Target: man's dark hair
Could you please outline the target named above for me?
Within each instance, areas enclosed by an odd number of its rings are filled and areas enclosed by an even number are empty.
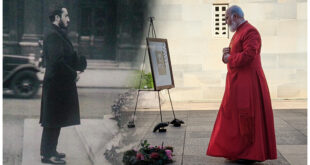
[[[63,12],[62,9],[64,7],[59,7],[61,8],[58,8],[51,12],[49,16],[49,20],[52,22],[56,21],[55,20],[55,16],[58,15],[60,18]]]

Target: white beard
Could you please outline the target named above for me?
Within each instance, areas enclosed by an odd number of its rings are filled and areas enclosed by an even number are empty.
[[[232,21],[231,26],[229,26],[229,28],[231,32],[235,32],[236,31],[238,26],[236,22]]]

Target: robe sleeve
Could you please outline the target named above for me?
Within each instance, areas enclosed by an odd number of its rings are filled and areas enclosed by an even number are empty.
[[[231,53],[231,56],[229,56],[228,61],[229,65],[231,68],[240,67],[244,66],[250,63],[251,63],[255,56],[259,54],[261,43],[261,41],[259,33],[254,29],[253,29],[248,32],[245,35],[243,39],[242,48],[243,51],[238,53]]]
[[[69,66],[65,60],[64,55],[63,47],[61,39],[55,34],[53,34],[49,36],[47,40],[48,40],[47,45],[47,50],[50,61],[57,76],[58,75],[67,76],[71,76],[76,77],[77,73],[76,72],[73,68]]]

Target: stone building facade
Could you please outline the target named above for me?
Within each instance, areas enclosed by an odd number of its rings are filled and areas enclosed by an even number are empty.
[[[27,55],[31,53],[39,56],[39,49],[38,40],[42,39],[45,28],[49,26],[50,22],[48,18],[49,13],[57,6],[63,6],[68,9],[70,18],[69,36],[76,50],[81,54],[86,55],[88,59],[99,59],[117,61],[131,61],[135,58],[136,54],[140,47],[145,21],[145,17],[147,10],[147,2],[139,0],[52,0],[3,0],[3,48],[4,54],[8,54]]]
[[[262,48],[261,53],[262,63],[269,86],[272,99],[307,99],[307,0],[301,0],[46,0],[42,1],[32,0],[3,0],[3,33],[4,53],[26,55],[30,53],[38,54],[38,45],[37,40],[41,39],[44,28],[48,23],[48,12],[55,2],[63,4],[68,8],[71,19],[70,31],[69,35],[79,53],[86,55],[88,59],[99,59],[117,61],[134,61],[133,66],[137,68],[141,63],[145,48],[145,40],[148,23],[147,19],[150,15],[155,17],[155,27],[158,38],[167,38],[169,47],[176,88],[171,91],[173,101],[206,101],[221,100],[223,96],[227,69],[221,60],[223,46],[227,47],[233,34],[228,32],[228,28],[221,24],[223,6],[239,5],[244,11],[246,19],[259,30],[262,38]]]
[[[224,92],[227,68],[221,61],[222,53],[222,48],[228,46],[233,34],[229,32],[226,37],[220,36],[215,36],[215,24],[216,18],[215,5],[238,5],[243,9],[246,19],[259,30],[262,38],[262,46],[261,55],[263,68],[267,79],[272,99],[307,99],[307,0],[156,0],[151,14],[156,18],[155,25],[158,37],[167,38],[169,46],[175,81],[176,88],[170,91],[173,99],[179,101],[204,101],[221,100]]]

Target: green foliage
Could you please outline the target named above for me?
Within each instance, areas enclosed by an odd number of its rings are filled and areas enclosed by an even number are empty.
[[[140,70],[138,73],[139,78],[138,76],[138,82],[137,82],[138,84],[136,85],[136,89],[151,89],[155,87],[154,86],[152,74],[151,72],[147,73],[146,74],[143,70],[142,72]],[[137,86],[139,86],[141,73],[142,73],[141,83],[140,88]]]

